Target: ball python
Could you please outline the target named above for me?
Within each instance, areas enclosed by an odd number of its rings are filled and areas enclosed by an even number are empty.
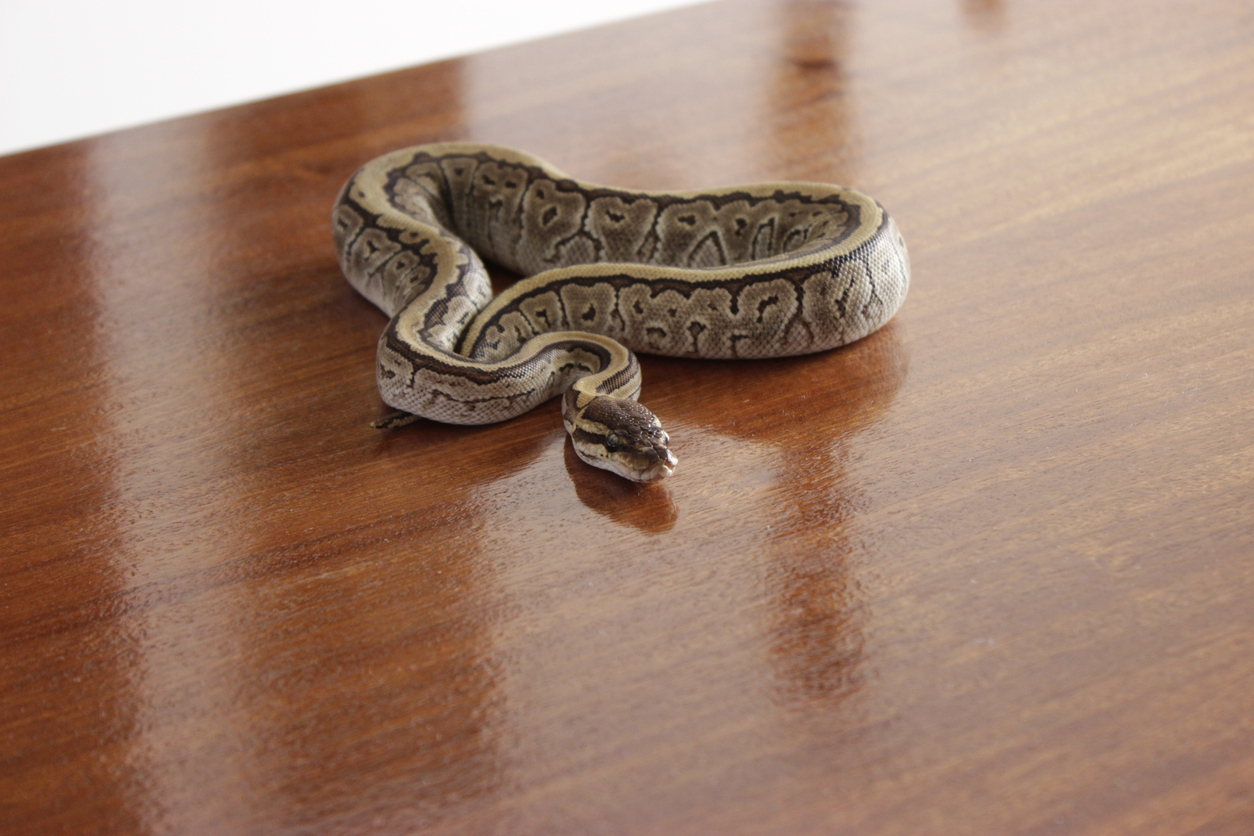
[[[778,182],[691,191],[664,192],[616,189],[579,181],[529,153],[493,145],[450,141],[396,150],[365,164],[345,182],[333,209],[333,236],[341,269],[354,288],[391,317],[377,344],[377,383],[384,403],[400,411],[374,425],[391,428],[421,417],[454,424],[485,424],[515,417],[561,394],[563,422],[580,459],[631,480],[648,483],[669,475],[678,461],[656,416],[637,402],[642,377],[634,351],[684,357],[751,359],[824,351],[859,339],[885,324],[903,302],[911,273],[905,243],[893,219],[874,199],[851,189],[818,183]],[[525,276],[496,297],[480,256]]]

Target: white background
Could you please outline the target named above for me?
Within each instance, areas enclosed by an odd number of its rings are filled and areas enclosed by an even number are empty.
[[[0,0],[0,155],[171,117],[258,99],[699,2],[696,0],[250,0]]]

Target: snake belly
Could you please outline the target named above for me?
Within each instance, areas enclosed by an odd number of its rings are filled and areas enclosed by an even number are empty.
[[[854,190],[819,183],[779,182],[669,193],[615,189],[575,180],[536,156],[508,148],[465,141],[414,146],[381,156],[359,169],[342,188],[333,212],[333,234],[340,265],[352,286],[391,317],[378,342],[377,381],[384,403],[411,415],[454,424],[482,424],[509,419],[563,393],[563,417],[580,458],[634,480],[649,481],[668,474],[675,461],[653,414],[636,404],[641,374],[632,350],[673,356],[730,359],[778,357],[828,350],[864,337],[890,320],[907,294],[910,272],[906,245],[893,219],[875,200]],[[525,276],[495,298],[480,256]]]

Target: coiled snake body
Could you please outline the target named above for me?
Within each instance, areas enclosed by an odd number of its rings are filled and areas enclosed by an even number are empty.
[[[473,143],[442,143],[402,149],[371,161],[349,178],[334,207],[333,234],[341,267],[352,286],[392,317],[378,343],[377,378],[383,401],[406,414],[457,424],[482,424],[512,418],[563,392],[563,419],[580,459],[640,482],[668,476],[677,461],[654,414],[635,402],[640,388],[640,369],[632,350],[684,357],[763,358],[825,351],[863,337],[888,322],[906,296],[910,274],[907,250],[895,223],[876,200],[834,185],[784,182],[670,193],[619,190],[576,181],[542,160],[517,150]],[[477,252],[526,277],[495,297]],[[377,425],[395,426],[413,419],[396,416]]]

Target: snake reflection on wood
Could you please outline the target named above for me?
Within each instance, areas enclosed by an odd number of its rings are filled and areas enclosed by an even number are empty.
[[[564,423],[580,459],[634,481],[649,482],[668,476],[677,462],[656,416],[636,402],[642,375],[632,350],[681,357],[744,359],[788,356],[828,350],[864,337],[890,320],[907,293],[910,271],[906,247],[894,221],[874,199],[832,184],[781,182],[669,193],[615,189],[578,181],[530,154],[499,146],[454,142],[415,146],[367,162],[343,187],[333,211],[333,233],[340,264],[350,284],[392,318],[377,343],[377,381],[384,402],[403,412],[376,425],[397,426],[417,416],[454,424],[483,424],[515,417],[560,394]],[[494,297],[480,255],[526,277]]]

